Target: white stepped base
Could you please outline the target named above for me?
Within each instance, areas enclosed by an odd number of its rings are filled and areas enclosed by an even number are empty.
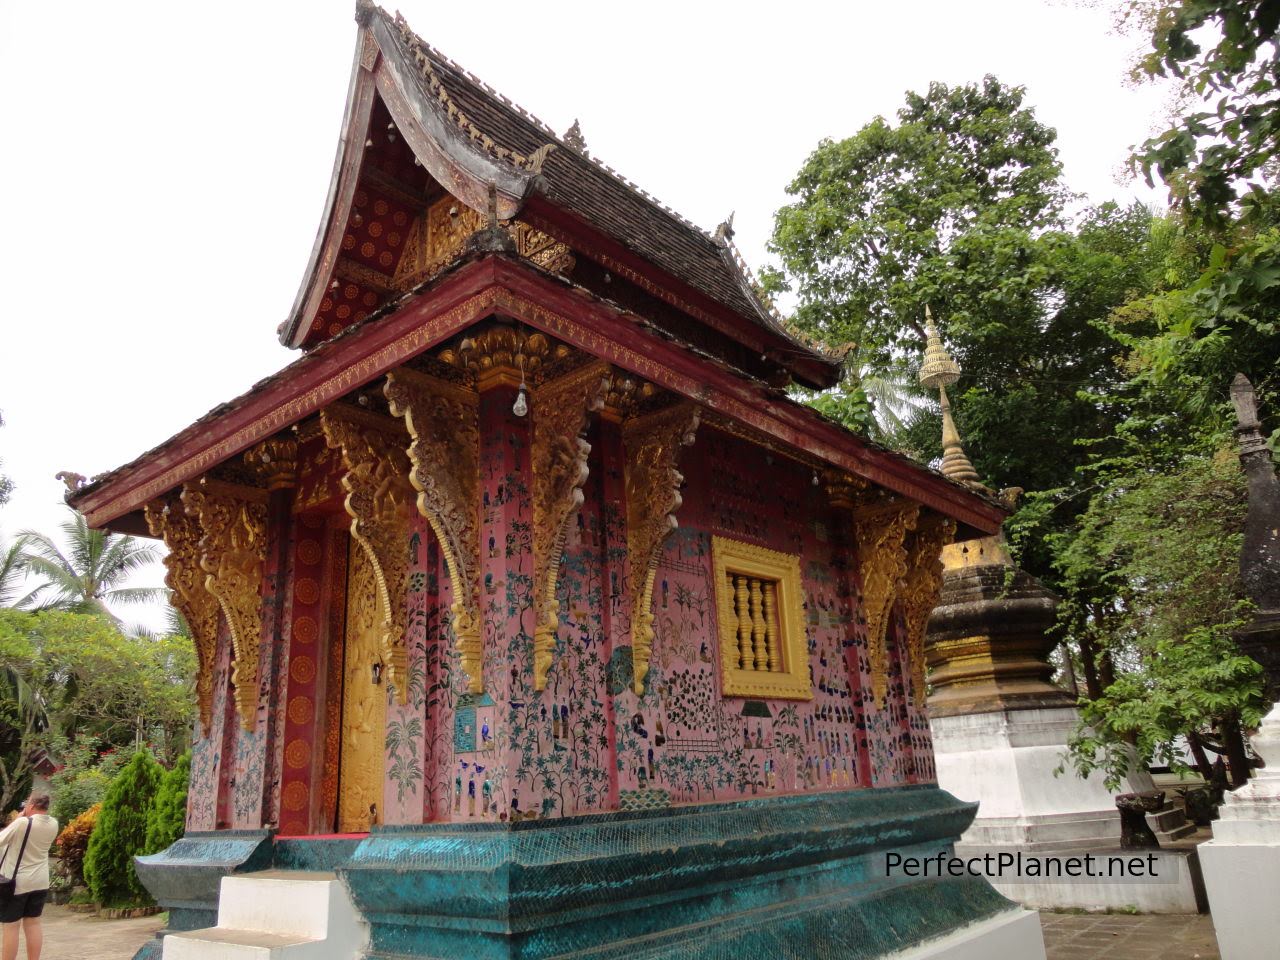
[[[268,871],[224,877],[221,883],[217,927],[165,935],[162,960],[355,960],[363,955],[368,939],[368,927],[355,909],[343,884],[332,874],[291,871]]]
[[[1039,914],[1016,908],[991,918],[958,930],[944,937],[922,944],[907,951],[894,954],[884,960],[1045,960],[1046,954]]]
[[[986,846],[1018,845],[1035,852],[1118,845],[1121,821],[1112,796],[1097,774],[1083,780],[1069,769],[1061,776],[1055,775],[1079,716],[1076,706],[1066,706],[931,718],[938,784],[961,800],[980,802],[977,817],[962,839],[963,843]],[[1193,831],[1179,815],[1152,818],[1152,825],[1168,840]],[[1129,788],[1136,791],[1154,789],[1154,783],[1144,770],[1130,776]]]

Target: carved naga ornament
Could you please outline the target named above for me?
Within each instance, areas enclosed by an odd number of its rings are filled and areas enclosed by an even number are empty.
[[[205,588],[215,597],[227,621],[233,649],[232,675],[235,701],[245,729],[252,730],[256,721],[258,689],[259,646],[261,641],[261,587],[267,547],[267,494],[264,490],[207,479],[185,486],[181,498],[187,514],[197,518],[202,535],[199,542],[200,564],[205,573]]]
[[[342,404],[334,404],[322,410],[319,417],[328,447],[339,450],[347,471],[341,480],[347,493],[344,506],[351,517],[351,536],[364,552],[372,566],[381,615],[381,654],[388,683],[394,685],[398,703],[407,703],[406,593],[410,534],[408,512],[412,497],[403,426],[396,420]]]
[[[582,436],[587,424],[588,413],[603,408],[610,382],[609,368],[604,362],[594,362],[581,369],[537,387],[532,394],[532,465],[535,629],[534,638],[534,689],[543,690],[553,661],[559,610],[557,595],[558,574],[570,522],[583,501],[582,487],[588,476],[587,458],[591,448]]]
[[[403,418],[412,440],[407,453],[413,465],[409,477],[417,494],[417,508],[429,522],[441,546],[452,588],[452,625],[469,693],[483,692],[482,619],[478,579],[481,565],[479,523],[481,492],[479,416],[478,396],[475,392],[404,367],[388,373],[384,391],[394,415]]]
[[[898,596],[908,569],[905,541],[907,532],[915,529],[920,508],[918,503],[890,497],[855,508],[853,522],[859,569],[862,582],[862,596],[867,625],[867,641],[874,703],[878,705],[884,701],[888,687],[888,656],[886,636],[894,603]]]
[[[683,478],[676,468],[681,447],[692,445],[699,422],[699,411],[693,404],[683,403],[659,412],[624,422],[623,441],[626,453],[625,482],[628,561],[630,572],[631,628],[634,692],[643,695],[654,637],[652,595],[656,572],[664,542],[677,525],[675,514],[682,504],[680,489]]]
[[[162,538],[168,550],[164,563],[167,571],[165,581],[171,592],[171,602],[184,618],[191,633],[197,659],[197,670],[195,686],[201,729],[207,734],[212,716],[213,684],[217,653],[218,599],[205,587],[206,576],[201,566],[199,545],[201,530],[197,518],[188,512],[177,495],[154,501],[145,506],[145,518],[152,535]]]
[[[905,580],[900,599],[906,623],[907,647],[915,705],[923,710],[926,702],[926,676],[925,637],[929,619],[940,598],[943,584],[942,548],[953,541],[956,527],[954,520],[930,512],[919,519],[907,552]]]

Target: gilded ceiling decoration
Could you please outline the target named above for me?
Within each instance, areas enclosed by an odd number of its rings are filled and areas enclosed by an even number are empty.
[[[486,216],[447,194],[433,203],[408,228],[402,252],[393,276],[384,279],[395,291],[406,291],[435,275],[463,254],[472,235],[486,227]],[[569,272],[575,264],[574,256],[566,245],[520,221],[503,224],[514,243],[518,254],[548,271],[563,274]]]

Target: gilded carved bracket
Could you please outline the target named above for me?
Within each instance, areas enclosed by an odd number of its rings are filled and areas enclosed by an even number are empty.
[[[925,636],[929,618],[940,597],[943,583],[943,564],[941,558],[943,547],[952,542],[956,527],[955,521],[932,512],[921,515],[907,549],[906,570],[900,600],[906,623],[908,657],[916,707],[924,708],[926,702],[925,671]]]
[[[482,632],[479,581],[481,563],[479,521],[481,491],[479,409],[476,392],[405,367],[388,373],[384,391],[394,415],[403,418],[412,440],[407,452],[412,465],[409,477],[417,492],[417,508],[428,520],[440,544],[451,580],[453,629],[470,693],[483,692]]]
[[[408,654],[405,640],[410,528],[408,520],[412,494],[404,429],[397,420],[343,404],[333,404],[320,411],[320,421],[328,447],[340,450],[346,470],[341,483],[346,491],[345,509],[352,518],[351,535],[367,556],[373,569],[381,616],[381,654],[388,683],[394,685],[398,702],[407,703]]]
[[[582,487],[588,476],[587,458],[591,447],[582,436],[587,425],[589,412],[602,409],[610,383],[610,368],[605,362],[592,362],[570,374],[541,384],[532,392],[532,473],[535,631],[534,636],[534,689],[543,690],[553,661],[559,610],[557,595],[558,575],[569,526],[583,499]]]
[[[233,649],[232,677],[236,704],[244,729],[252,729],[256,721],[258,690],[259,647],[261,640],[261,587],[267,548],[267,494],[265,490],[205,478],[184,487],[181,500],[187,515],[196,518],[201,534],[199,542],[199,563],[205,574],[204,588],[216,598],[227,621]]]
[[[892,609],[907,573],[906,533],[916,528],[920,505],[879,491],[869,492],[871,496],[863,495],[853,512],[853,527],[862,585],[862,597],[867,626],[868,657],[870,662],[873,699],[877,705],[883,702],[888,689],[888,656],[886,637]]]
[[[630,572],[631,630],[634,691],[643,695],[654,637],[652,595],[656,571],[664,542],[677,525],[675,514],[682,502],[680,488],[683,478],[677,469],[680,448],[692,444],[699,422],[699,410],[693,403],[682,403],[649,415],[625,421],[623,428],[628,563]]]
[[[197,669],[195,685],[201,730],[208,732],[212,716],[213,684],[217,652],[218,600],[205,586],[206,575],[200,564],[200,547],[201,529],[197,518],[186,510],[180,496],[149,502],[143,510],[151,535],[162,538],[168,550],[164,563],[167,571],[165,581],[171,592],[170,601],[185,619],[191,634],[197,658]]]

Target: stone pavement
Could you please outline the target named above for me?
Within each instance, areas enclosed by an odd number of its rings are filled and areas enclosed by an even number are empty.
[[[44,946],[41,957],[47,960],[130,960],[139,947],[162,927],[162,917],[158,915],[134,919],[114,920],[101,919],[90,914],[74,913],[64,906],[47,906],[43,914]],[[18,956],[26,956],[21,949]]]
[[[1041,913],[1049,960],[1183,960],[1220,960],[1209,916],[1187,916],[1061,914]],[[48,907],[45,912],[45,957],[49,960],[130,960],[136,950],[162,926],[160,916],[126,920],[105,920],[89,915],[73,913],[63,907]]]
[[[1041,917],[1049,960],[1162,960],[1220,960],[1210,916],[1206,915],[1061,914],[1042,912]]]

